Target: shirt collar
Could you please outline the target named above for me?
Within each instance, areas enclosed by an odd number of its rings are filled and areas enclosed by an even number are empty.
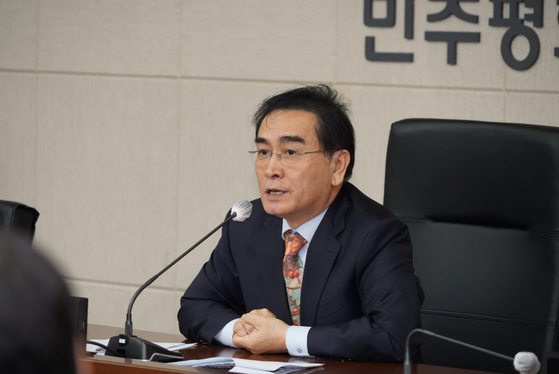
[[[325,215],[328,209],[328,206],[325,210],[313,218],[299,226],[296,230],[291,228],[285,219],[282,220],[282,228],[281,235],[283,240],[285,240],[284,234],[287,230],[291,230],[297,232],[306,239],[309,244],[318,227]]]

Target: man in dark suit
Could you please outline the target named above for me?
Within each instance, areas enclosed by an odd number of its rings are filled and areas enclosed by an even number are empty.
[[[257,354],[286,352],[295,356],[312,356],[374,361],[403,361],[406,336],[412,329],[421,327],[420,308],[424,295],[412,265],[412,248],[406,226],[389,211],[363,194],[349,182],[354,162],[354,133],[344,105],[335,91],[322,85],[294,89],[265,100],[253,118],[256,128],[255,166],[261,198],[255,201],[251,217],[243,223],[231,222],[224,226],[221,239],[208,261],[182,297],[178,318],[181,332],[190,339],[243,348]],[[412,344],[413,353],[419,350],[418,344]]]

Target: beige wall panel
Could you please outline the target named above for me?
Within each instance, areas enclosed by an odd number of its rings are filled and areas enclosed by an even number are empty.
[[[248,152],[254,144],[254,130],[250,120],[259,103],[265,98],[294,86],[285,84],[269,84],[204,81],[183,82],[182,89],[180,179],[179,236],[179,252],[183,252],[221,222],[232,205],[240,199],[254,200],[259,197],[253,162]],[[209,256],[220,236],[220,231],[179,264],[177,288],[184,290],[191,282]]]
[[[193,77],[235,78],[288,81],[332,81],[334,73],[336,9],[334,0],[310,0],[306,1],[290,0],[279,1],[243,0],[228,2],[216,0],[187,0],[183,2],[182,43],[182,75]]]
[[[0,3],[0,68],[5,69],[11,69],[32,70],[36,69],[37,63],[37,1],[3,0]]]
[[[143,0],[100,0],[94,1],[82,0],[78,1],[48,0],[40,3],[39,46],[39,69],[45,71],[84,72],[117,74],[160,75],[176,76],[178,72],[178,62],[180,25],[180,4],[178,0],[163,0],[159,1]]]
[[[36,154],[35,144],[36,134],[36,78],[33,74],[0,73],[0,181],[0,200],[13,200],[33,206],[35,205],[35,188]]]
[[[506,29],[488,26],[494,9],[492,1],[460,2],[463,11],[480,17],[477,25],[452,17],[436,23],[427,23],[427,15],[440,12],[446,4],[441,1],[415,1],[414,40],[404,39],[404,1],[397,1],[396,24],[394,28],[373,28],[363,25],[363,0],[240,0],[232,2],[213,0],[27,0],[0,0],[0,97],[0,177],[0,199],[21,201],[40,210],[35,240],[61,265],[76,295],[89,298],[90,322],[123,327],[128,301],[139,286],[220,223],[234,201],[259,198],[252,160],[247,152],[253,145],[254,129],[249,121],[261,100],[303,82],[333,83],[352,102],[352,118],[357,134],[357,160],[352,182],[374,199],[382,203],[387,142],[391,123],[411,116],[515,122],[559,126],[559,59],[553,56],[553,48],[559,47],[556,0],[545,1],[544,29],[535,29],[542,45],[539,59],[531,69],[520,73],[506,66],[499,47]],[[220,236],[218,232],[140,296],[134,308],[135,329],[178,333],[176,317],[181,295],[210,255]],[[457,65],[447,65],[447,43],[425,41],[425,31],[481,32],[481,43],[458,43]],[[365,60],[365,37],[375,36],[379,52],[413,52],[414,63],[384,63]],[[527,54],[527,45],[521,36],[513,45],[515,57]],[[375,17],[382,17],[384,0],[375,1]]]
[[[130,287],[79,281],[68,281],[73,296],[88,297],[88,323],[120,327],[123,334],[128,305],[136,289],[135,287]],[[142,330],[179,334],[177,316],[179,302],[175,293],[151,287],[147,289],[139,296],[134,304],[132,312],[133,331]]]
[[[390,127],[393,122],[407,118],[444,118],[497,121],[503,121],[504,105],[504,99],[502,94],[498,93],[450,90],[422,89],[407,89],[401,88],[340,86],[339,90],[351,101],[353,114],[352,119],[356,133],[356,162],[352,182],[374,199],[382,203],[383,197],[386,154]]]
[[[142,283],[157,272],[172,259],[176,247],[178,124],[178,82],[163,80],[44,75],[39,78],[37,205],[42,214],[37,236],[60,260],[71,278],[137,285]],[[170,278],[161,278],[160,286],[172,284]]]
[[[538,36],[540,44],[540,53],[537,61],[530,69],[523,71],[518,71],[507,67],[506,80],[506,86],[507,90],[521,90],[559,93],[559,58],[554,56],[554,48],[559,48],[559,8],[555,1],[544,1],[544,28],[535,28],[531,22],[525,22],[525,25],[533,29]],[[514,56],[518,59],[523,59],[528,55],[530,47],[526,37],[520,36],[513,40],[512,48]],[[501,29],[502,35],[507,29]]]
[[[517,93],[507,93],[506,98],[506,105],[505,120],[508,122],[513,122],[540,125],[553,126],[559,127],[559,94]]]
[[[397,1],[395,26],[390,28],[368,27],[364,24],[364,6],[362,0],[345,0],[339,2],[338,31],[337,83],[380,84],[407,86],[467,88],[503,89],[505,65],[500,56],[500,29],[488,27],[488,20],[492,13],[492,3],[483,1],[478,3],[460,3],[463,10],[468,13],[479,17],[479,24],[473,24],[451,17],[441,21],[431,23],[427,22],[427,15],[439,13],[445,7],[444,2],[415,1],[414,39],[410,40],[404,38],[404,1]],[[457,43],[457,65],[447,65],[447,44],[440,42],[429,42],[425,40],[425,31],[481,32],[480,43]],[[376,52],[397,52],[414,54],[412,63],[394,62],[376,62],[368,61],[365,56],[365,39],[368,35],[375,37]],[[387,10],[381,7],[386,1],[374,1],[373,10],[376,18],[384,18]]]

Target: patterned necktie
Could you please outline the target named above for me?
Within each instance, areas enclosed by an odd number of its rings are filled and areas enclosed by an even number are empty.
[[[303,273],[303,267],[298,254],[299,250],[308,242],[300,235],[289,230],[284,233],[285,241],[285,251],[283,263],[283,274],[286,285],[287,296],[293,322],[293,325],[300,326],[300,302]]]

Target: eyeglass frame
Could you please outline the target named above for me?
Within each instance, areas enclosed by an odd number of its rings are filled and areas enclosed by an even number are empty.
[[[307,154],[320,153],[331,153],[338,152],[335,150],[317,150],[319,151],[314,151],[298,152],[292,151],[295,152],[291,155],[293,156],[299,156]],[[269,152],[269,156],[267,160],[268,162],[271,161],[272,155],[275,154],[281,162],[282,158],[282,156],[280,156],[284,153],[292,150],[286,150],[281,152],[266,151]],[[255,162],[258,161],[258,153],[262,150],[252,150],[247,152],[252,155],[256,155],[256,159]]]

